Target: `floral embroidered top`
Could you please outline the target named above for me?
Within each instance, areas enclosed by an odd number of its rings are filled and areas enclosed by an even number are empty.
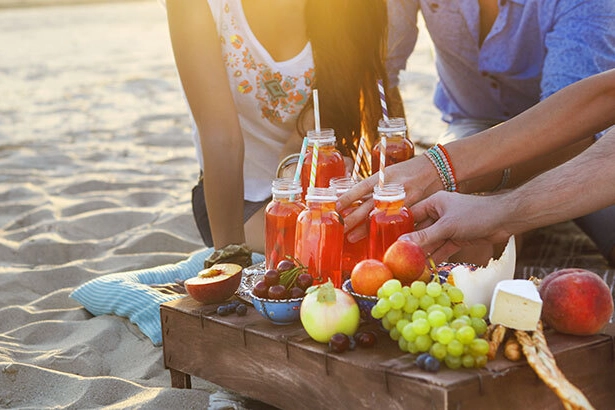
[[[314,76],[314,66],[311,46],[309,42],[302,51],[291,59],[284,61],[275,61],[251,31],[242,8],[241,0],[208,0],[220,37],[221,52],[233,94],[245,143],[244,172],[244,199],[252,201],[262,201],[271,196],[271,182],[275,177],[275,173],[283,146],[295,130],[299,113],[308,100],[311,93]],[[193,138],[199,162],[202,169],[203,161],[199,137],[193,120]]]

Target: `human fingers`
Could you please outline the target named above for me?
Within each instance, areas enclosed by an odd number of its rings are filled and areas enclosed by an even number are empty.
[[[344,217],[344,224],[345,232],[351,233],[357,226],[365,222],[367,219],[371,210],[373,209],[373,199],[370,198],[365,200],[362,204],[349,214]],[[349,238],[355,238],[352,234]],[[355,239],[357,240],[361,238],[360,237]]]
[[[369,232],[368,227],[366,223],[357,226],[346,234],[346,237],[349,243],[355,243],[364,238],[368,236]]]
[[[430,255],[434,261],[434,263],[438,264],[446,261],[449,257],[458,252],[462,247],[458,245],[451,241],[445,241],[443,245],[431,252]]]
[[[418,202],[409,208],[411,209],[417,228],[421,229],[427,227],[442,217],[447,203],[448,192],[443,191],[439,191],[429,197]]]
[[[348,207],[354,202],[360,200],[365,197],[370,196],[373,191],[373,188],[377,180],[373,175],[359,182],[353,187],[339,197],[336,203],[336,208],[339,212]]]
[[[428,228],[423,229],[401,235],[397,240],[405,240],[414,242],[420,246],[425,252],[430,254],[434,252],[440,247],[444,244],[445,240],[435,240],[431,234]]]

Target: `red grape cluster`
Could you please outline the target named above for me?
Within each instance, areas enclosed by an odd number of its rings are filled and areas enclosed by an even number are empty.
[[[305,297],[305,292],[313,283],[313,277],[309,274],[304,266],[295,264],[291,259],[283,259],[278,264],[275,269],[270,269],[265,272],[263,279],[257,282],[252,291],[253,295],[260,298],[280,300],[300,298]]]

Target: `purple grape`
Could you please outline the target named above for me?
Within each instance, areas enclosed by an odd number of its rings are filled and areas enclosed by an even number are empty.
[[[305,291],[299,287],[295,286],[289,290],[289,292],[290,298],[294,299],[299,298],[301,298],[305,296]]]
[[[372,347],[376,344],[377,340],[377,337],[374,331],[366,331],[364,332],[360,332],[357,334],[355,336],[358,346],[368,348]]]
[[[235,311],[238,316],[245,316],[247,313],[247,307],[245,304],[241,303],[236,307]]]
[[[416,358],[415,362],[420,369],[425,369],[425,362],[428,357],[430,357],[430,354],[428,353],[422,353]]]
[[[305,291],[306,290],[313,284],[313,278],[311,274],[305,273],[303,273],[298,275],[295,283],[296,285],[297,286]]]
[[[274,269],[270,269],[265,272],[264,276],[264,280],[266,284],[270,287],[279,284],[280,278],[280,274],[278,270]]]
[[[269,286],[264,282],[266,281],[262,280],[258,282],[257,282],[252,291],[253,295],[260,298],[268,298],[268,296]]]
[[[440,361],[438,360],[434,357],[430,355],[428,355],[424,362],[424,369],[427,371],[432,372],[436,372],[439,370],[440,366]]]
[[[295,267],[296,266],[294,262],[288,259],[284,259],[277,263],[276,269],[280,272],[284,272],[289,270]]]
[[[342,333],[337,333],[330,337],[328,346],[330,351],[336,353],[340,353],[344,352],[349,349],[350,345],[350,339],[346,334]]]
[[[289,298],[289,294],[287,289],[282,285],[274,285],[269,288],[268,294],[268,298],[278,300],[287,299]]]

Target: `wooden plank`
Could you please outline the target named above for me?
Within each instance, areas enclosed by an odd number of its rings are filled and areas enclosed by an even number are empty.
[[[299,323],[285,326],[275,325],[264,319],[251,307],[243,318],[233,315],[222,317],[215,314],[215,306],[202,306],[188,297],[161,305],[165,367],[170,368],[174,383],[182,384],[182,374],[196,376],[281,408],[310,409],[317,407],[335,408],[366,407],[400,409],[416,408],[451,409],[561,409],[561,402],[524,361],[514,363],[500,357],[490,362],[486,368],[475,370],[443,370],[434,374],[418,370],[413,362],[414,356],[402,353],[386,333],[380,333],[377,347],[336,354],[328,353],[326,345],[312,341]],[[615,378],[612,329],[610,334],[585,337],[547,334],[549,344],[561,369],[577,387],[581,388],[596,408],[615,408],[615,390],[612,382]]]

